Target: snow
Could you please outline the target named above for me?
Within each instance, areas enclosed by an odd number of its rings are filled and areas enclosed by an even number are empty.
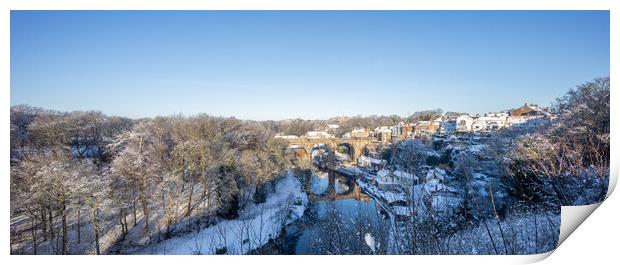
[[[447,174],[445,170],[438,168],[432,168],[434,169],[430,169],[427,173],[426,178],[427,181],[431,180],[435,180],[445,181],[447,176]]]
[[[225,220],[207,228],[199,231],[197,233],[169,239],[155,244],[136,252],[135,254],[213,254],[226,248],[226,254],[243,254],[262,246],[271,239],[275,239],[279,234],[283,226],[301,218],[308,202],[307,195],[302,190],[301,184],[293,175],[289,174],[276,183],[275,192],[268,196],[265,203],[251,205],[240,212],[239,218],[232,220]]]
[[[401,193],[397,193],[388,191],[378,190],[377,193],[379,195],[385,199],[388,203],[399,201],[404,201],[406,200],[405,196]]]
[[[394,171],[393,174],[397,177],[403,181],[410,181],[417,180],[418,178],[412,174],[401,171]]]
[[[449,248],[445,254],[525,254],[543,253],[550,251],[556,247],[559,231],[560,216],[551,214],[539,213],[510,213],[505,218],[498,222],[492,218],[484,221],[479,225],[461,230],[451,235],[439,239],[439,242],[446,244],[453,244],[460,247]],[[503,231],[499,230],[501,225]]]
[[[383,178],[389,175],[390,173],[390,171],[388,170],[383,169],[377,172],[377,176],[380,178]]]
[[[365,162],[369,164],[373,163],[378,164],[380,164],[384,161],[382,160],[373,158],[365,156],[359,156],[361,157],[357,160],[360,162]]]
[[[472,145],[467,149],[471,152],[475,154],[479,153],[487,146],[484,144],[475,144],[477,145]]]
[[[374,253],[376,251],[376,247],[375,240],[370,233],[366,233],[365,236],[365,242],[371,249]]]
[[[410,216],[411,214],[411,210],[409,207],[405,206],[392,206],[392,208],[394,212],[397,216]]]

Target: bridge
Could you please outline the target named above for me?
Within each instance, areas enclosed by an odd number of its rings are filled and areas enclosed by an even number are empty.
[[[311,151],[321,144],[327,146],[330,152],[334,152],[339,146],[344,146],[349,150],[349,154],[353,161],[357,161],[358,158],[363,155],[367,146],[377,142],[377,141],[371,138],[307,138],[299,137],[301,138],[285,139],[291,147],[295,147],[296,151],[302,150],[305,151],[300,154],[296,152],[296,156],[299,158],[311,158]]]

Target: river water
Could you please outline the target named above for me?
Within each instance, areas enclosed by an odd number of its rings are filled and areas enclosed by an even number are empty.
[[[303,217],[299,220],[287,226],[280,239],[260,251],[265,254],[372,254],[373,250],[366,243],[367,236],[371,237],[377,242],[382,242],[388,228],[388,222],[372,198],[365,194],[352,178],[330,171],[313,170],[312,174],[304,180],[304,188],[308,194],[309,203]],[[378,252],[382,247],[379,243]]]

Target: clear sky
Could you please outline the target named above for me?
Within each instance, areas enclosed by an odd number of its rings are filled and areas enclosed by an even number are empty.
[[[24,104],[58,110],[99,110],[105,113],[136,118],[180,113],[187,114],[205,113],[248,119],[325,118],[343,115],[395,114],[405,116],[419,110],[439,108],[446,110],[475,113],[503,110],[521,105],[525,102],[546,105],[572,87],[591,79],[609,75],[610,60],[609,11],[262,11],[11,11],[11,105]]]

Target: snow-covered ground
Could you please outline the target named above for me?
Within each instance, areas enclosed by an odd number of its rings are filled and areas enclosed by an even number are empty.
[[[442,244],[442,254],[512,254],[526,254],[543,253],[553,250],[556,246],[559,235],[560,216],[548,213],[535,213],[530,212],[522,214],[511,214],[507,216],[499,222],[491,218],[474,227],[470,227],[457,232],[449,236],[438,239]]]
[[[262,246],[279,235],[282,227],[300,218],[303,214],[308,202],[307,194],[303,191],[298,179],[290,174],[283,178],[276,184],[275,192],[269,195],[265,203],[250,205],[240,212],[239,218],[232,220],[225,220],[196,233],[170,239],[154,244],[134,253],[135,254],[243,254]]]

